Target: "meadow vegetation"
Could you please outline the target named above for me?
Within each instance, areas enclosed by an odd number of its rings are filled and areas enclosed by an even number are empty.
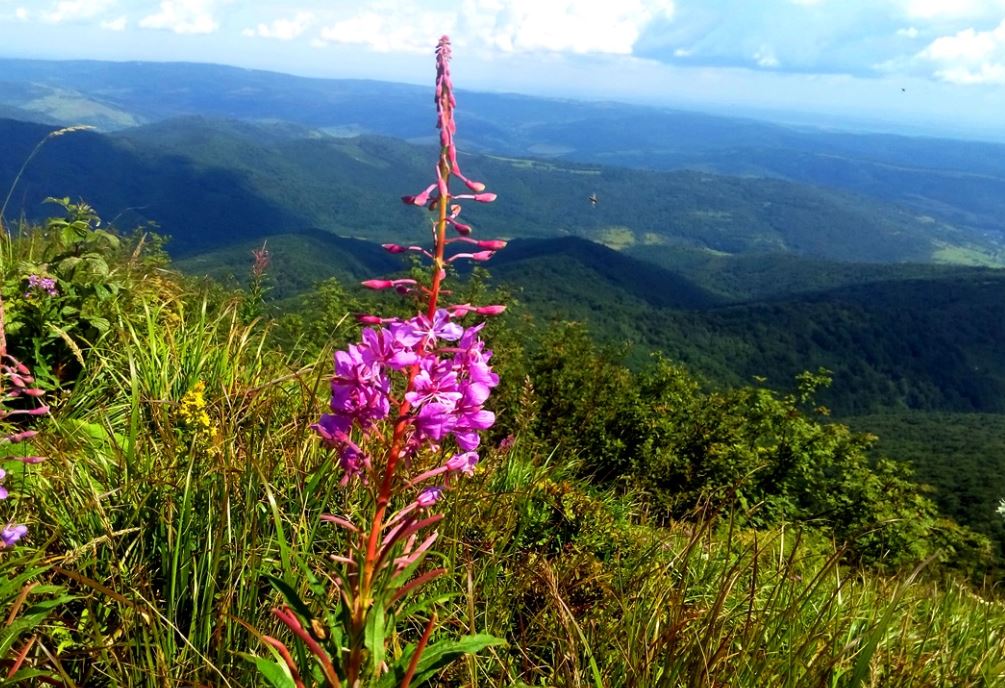
[[[708,386],[682,365],[660,357],[629,367],[622,351],[595,342],[580,324],[541,320],[476,273],[441,289],[459,256],[481,263],[506,242],[472,238],[455,200],[491,203],[496,196],[462,175],[456,159],[448,38],[437,49],[437,105],[441,143],[436,182],[404,203],[437,212],[431,250],[386,244],[388,253],[426,255],[434,269],[413,262],[407,276],[363,282],[375,295],[330,279],[277,312],[266,245],[249,254],[250,287],[238,291],[175,273],[156,235],[111,231],[85,203],[54,198],[59,210],[44,224],[23,222],[0,231],[0,481],[0,673],[4,685],[361,687],[458,686],[821,686],[989,686],[1005,680],[1005,604],[996,590],[1002,561],[986,536],[950,519],[902,464],[872,454],[876,438],[835,422],[816,398],[831,380],[825,370],[800,373],[787,394],[756,385]],[[456,231],[461,253],[445,253],[448,226]],[[475,193],[449,192],[451,177]]]
[[[682,368],[660,359],[638,373],[620,364],[617,352],[596,346],[577,326],[544,325],[516,307],[487,329],[502,381],[494,405],[499,419],[475,476],[449,498],[437,563],[449,572],[434,583],[443,635],[489,633],[507,642],[453,664],[433,681],[437,685],[656,686],[660,685],[855,686],[993,685],[1005,677],[1005,607],[992,589],[994,565],[985,539],[943,517],[903,467],[865,460],[871,439],[832,422],[811,401],[820,376],[807,374],[791,396],[756,387],[705,389]],[[16,226],[3,240],[3,295],[10,321],[9,349],[41,373],[53,415],[36,420],[35,449],[49,459],[8,478],[4,517],[30,526],[29,536],[0,554],[2,621],[0,659],[9,685],[259,685],[252,656],[269,657],[262,635],[283,633],[270,611],[281,599],[271,578],[303,594],[323,638],[325,611],[335,604],[324,583],[345,537],[320,519],[328,511],[356,517],[363,486],[341,488],[333,459],[308,429],[323,410],[331,352],[360,334],[351,314],[366,297],[331,281],[296,315],[247,319],[249,295],[199,283],[173,272],[157,242],[147,235],[100,235],[88,208],[72,204],[45,226]],[[56,295],[26,292],[31,273],[55,277]],[[415,639],[416,628],[401,627],[400,643]],[[470,282],[471,298],[486,286]]]

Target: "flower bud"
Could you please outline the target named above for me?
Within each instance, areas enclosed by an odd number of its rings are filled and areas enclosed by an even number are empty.
[[[436,184],[432,184],[423,191],[416,195],[408,196],[402,196],[402,201],[406,204],[421,206],[426,205],[432,192],[437,186]]]
[[[481,240],[476,242],[476,245],[480,248],[494,251],[503,249],[507,246],[507,242],[502,240]]]
[[[33,430],[27,430],[11,434],[5,437],[0,438],[0,444],[9,443],[19,443],[33,438],[38,435],[38,432]]]
[[[17,461],[20,463],[30,465],[41,463],[47,460],[47,457],[37,456],[14,456],[10,457],[6,457],[12,460]]]
[[[506,309],[506,305],[492,305],[488,306],[480,307],[476,309],[476,313],[480,315],[491,316],[496,316],[502,314]]]
[[[459,304],[457,305],[453,305],[448,307],[452,317],[460,318],[477,309],[469,304]]]

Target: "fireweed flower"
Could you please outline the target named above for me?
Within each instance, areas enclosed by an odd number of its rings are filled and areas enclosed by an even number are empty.
[[[22,524],[11,524],[0,530],[0,549],[13,547],[16,542],[17,542],[27,534],[27,527]]]
[[[343,604],[346,645],[337,647],[335,660],[304,631],[304,627],[288,607],[273,612],[311,651],[325,674],[328,685],[362,685],[365,676],[379,676],[390,669],[387,665],[367,666],[374,653],[366,646],[378,642],[369,637],[373,614],[380,614],[379,630],[393,614],[395,601],[445,572],[441,567],[418,574],[418,568],[439,535],[434,528],[443,516],[429,513],[440,503],[449,488],[456,488],[476,470],[481,432],[493,426],[495,414],[484,406],[500,379],[490,366],[492,354],[480,337],[484,324],[466,324],[460,321],[468,315],[493,316],[503,312],[503,305],[440,304],[441,288],[449,264],[459,260],[485,261],[505,246],[505,241],[471,238],[472,226],[457,219],[462,209],[458,201],[493,202],[497,196],[461,172],[454,138],[457,130],[454,114],[456,104],[450,72],[451,45],[446,36],[437,44],[435,100],[441,150],[433,181],[417,193],[400,197],[403,202],[432,212],[432,247],[384,243],[383,248],[393,254],[416,253],[431,261],[428,286],[412,279],[373,278],[362,283],[366,288],[424,295],[426,302],[416,316],[400,319],[365,313],[357,319],[366,326],[357,342],[334,354],[328,409],[311,428],[337,456],[341,484],[360,483],[373,499],[369,522],[352,523],[336,515],[324,519],[348,532],[351,544],[345,556],[333,555],[332,560],[343,567],[337,575]],[[403,684],[407,684],[437,620],[430,619]],[[472,245],[474,251],[447,256],[445,250],[450,240]],[[272,648],[278,647],[293,675],[298,675],[284,645],[270,638]],[[451,182],[463,184],[469,193],[451,194]],[[448,228],[461,236],[447,239]]]
[[[253,278],[260,279],[264,276],[271,262],[271,254],[266,247],[266,241],[261,248],[251,250],[253,262],[251,272]]]
[[[35,385],[35,381],[27,366],[5,352],[2,347],[5,343],[3,305],[0,301],[0,445],[24,443],[37,436],[37,431],[21,429],[14,423],[35,416],[47,415],[49,411],[48,406],[43,405],[25,408],[23,402],[35,403],[43,395],[43,391]],[[9,523],[0,530],[0,549],[10,548],[27,534],[27,527],[22,524]],[[43,461],[45,457],[33,456],[7,456],[6,459],[27,464],[35,464]],[[0,467],[0,501],[6,500],[10,496],[7,487],[2,484],[7,475],[4,469]],[[10,409],[10,402],[17,402],[20,408]]]

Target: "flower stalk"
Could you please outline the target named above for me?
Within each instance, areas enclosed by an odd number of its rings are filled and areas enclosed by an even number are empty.
[[[22,424],[29,418],[49,414],[49,407],[45,405],[36,405],[45,392],[36,385],[29,368],[13,356],[8,353],[5,326],[4,300],[0,296],[0,445],[25,443],[38,435],[37,431],[23,428]],[[0,550],[11,548],[28,533],[27,525],[11,521],[0,527]],[[24,455],[20,456],[5,456],[6,459],[26,464],[35,464],[43,461],[45,457]],[[8,500],[9,493],[3,482],[8,473],[0,467],[0,501]]]
[[[373,509],[365,524],[358,525],[343,516],[328,515],[323,518],[348,532],[349,552],[331,557],[341,568],[336,574],[345,612],[341,626],[330,634],[342,639],[326,650],[288,607],[274,612],[320,664],[327,686],[361,686],[393,672],[397,686],[407,687],[422,664],[438,621],[434,610],[421,603],[423,635],[396,658],[387,655],[401,601],[446,572],[444,567],[423,571],[423,562],[436,543],[442,515],[431,513],[448,489],[476,469],[481,432],[494,424],[495,416],[483,406],[499,380],[488,363],[492,355],[478,336],[484,323],[466,327],[458,321],[468,315],[496,316],[505,310],[503,305],[440,304],[448,266],[457,260],[486,260],[506,242],[469,239],[472,227],[458,221],[460,199],[486,203],[496,200],[483,184],[465,177],[457,163],[455,101],[450,73],[451,43],[444,35],[436,49],[436,105],[441,147],[434,182],[417,194],[401,197],[404,203],[425,208],[432,213],[432,247],[383,245],[391,253],[417,252],[431,261],[428,287],[409,279],[371,279],[361,283],[369,289],[392,289],[405,294],[419,290],[426,298],[415,317],[404,320],[369,314],[359,318],[367,327],[358,343],[336,353],[330,410],[312,427],[339,456],[343,485],[356,480],[370,487]],[[482,250],[447,256],[449,228],[461,235],[457,238]],[[488,636],[471,636],[463,646],[469,652],[499,641]],[[450,180],[457,180],[475,194],[451,195]],[[290,664],[289,653],[280,654],[292,677],[305,675]]]

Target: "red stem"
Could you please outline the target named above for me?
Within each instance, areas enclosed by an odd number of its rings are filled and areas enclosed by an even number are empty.
[[[404,447],[405,435],[410,423],[409,413],[412,407],[404,397],[398,407],[397,421],[395,425],[385,471],[382,477],[377,495],[374,515],[367,541],[356,603],[352,615],[352,647],[348,661],[347,682],[354,686],[362,668],[363,658],[362,634],[367,613],[372,606],[372,591],[375,577],[379,569],[378,562],[381,531],[394,490],[394,481],[399,460]],[[445,265],[444,259],[446,240],[447,217],[450,199],[449,195],[441,194],[438,200],[438,218],[434,243],[432,279],[426,316],[432,324],[436,314]],[[451,172],[449,148],[445,146],[440,150],[439,173],[448,180]],[[441,107],[445,108],[447,122],[452,119],[448,88],[441,95]],[[412,391],[419,367],[417,363],[410,368],[405,394]]]
[[[277,650],[290,671],[295,684],[296,688],[306,688],[303,682],[296,665],[286,646],[278,640],[270,636],[262,636],[262,641]]]
[[[8,673],[6,678],[12,678],[18,671],[25,660],[27,655],[37,638],[37,636],[32,636],[16,654],[15,660]]]
[[[427,644],[437,620],[437,616],[434,612],[427,625],[413,655],[406,673],[399,688],[409,688],[413,676],[416,670],[420,658]]]
[[[288,609],[273,609],[273,614],[304,642],[317,659],[330,686],[334,688],[341,688],[341,683],[327,653],[320,645],[302,626],[293,612]]]

